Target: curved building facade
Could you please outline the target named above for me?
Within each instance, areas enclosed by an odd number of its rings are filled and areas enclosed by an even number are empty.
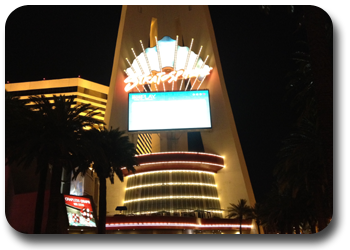
[[[222,157],[217,155],[212,154],[185,152],[165,152],[143,155],[139,155],[138,159],[140,166],[136,167],[137,174],[128,175],[124,203],[127,208],[127,214],[152,214],[159,213],[167,215],[178,215],[183,216],[190,215],[194,213],[208,213],[213,214],[217,217],[221,217],[221,208],[214,176],[217,171],[224,167]]]

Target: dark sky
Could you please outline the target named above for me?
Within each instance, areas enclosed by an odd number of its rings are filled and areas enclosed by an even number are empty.
[[[294,10],[294,14],[289,13],[290,8],[273,6],[270,14],[266,14],[257,6],[210,6],[210,9],[225,80],[234,116],[251,180],[257,201],[261,201],[273,182],[272,170],[277,160],[276,156],[281,145],[281,141],[288,133],[290,126],[288,106],[284,100],[286,81],[285,77],[289,68],[292,53],[295,49],[295,31],[297,23],[294,18],[298,13],[298,8]],[[5,81],[14,82],[30,81],[76,77],[80,74],[82,78],[102,84],[109,85],[121,10],[121,6],[101,6],[37,7],[32,6],[19,8],[10,15],[7,21],[5,31]]]

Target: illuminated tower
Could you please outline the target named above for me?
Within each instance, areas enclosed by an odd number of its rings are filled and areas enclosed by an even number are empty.
[[[214,200],[218,197],[220,207],[225,210],[232,203],[236,203],[240,199],[246,199],[249,205],[255,205],[255,200],[247,169],[234,120],[227,92],[222,70],[214,32],[208,7],[204,6],[123,6],[119,28],[108,98],[105,119],[107,127],[119,128],[128,132],[128,95],[125,81],[132,71],[126,72],[133,65],[140,64],[135,58],[143,53],[140,43],[140,39],[146,47],[154,48],[155,53],[162,51],[157,42],[163,39],[167,39],[172,42],[176,40],[179,45],[185,46],[196,55],[201,54],[197,69],[204,62],[210,69],[210,73],[200,78],[205,80],[199,81],[194,77],[189,80],[177,81],[177,90],[185,91],[188,83],[190,88],[195,80],[197,85],[201,84],[200,89],[207,89],[210,95],[211,123],[211,129],[200,130],[205,153],[219,159],[217,163],[212,159],[201,160],[202,154],[188,160],[186,170],[191,166],[196,170],[204,172],[204,168],[209,166],[208,170],[215,179],[211,181],[205,176],[203,181],[199,181],[201,177],[194,172],[188,175],[192,179],[202,183],[202,192],[193,190],[203,196],[211,193],[210,199]],[[128,205],[129,200],[136,200],[136,186],[149,185],[159,183],[171,183],[162,181],[170,176],[160,173],[154,178],[158,181],[139,183],[140,178],[135,182],[133,177],[127,177],[131,182],[118,183],[108,186],[107,195],[107,209],[109,214],[113,214],[116,206]],[[169,158],[163,160],[165,164],[175,164],[173,168],[180,172],[182,162],[176,165],[176,160],[170,157],[171,153],[164,153],[164,151],[187,151],[187,136],[183,136],[189,130],[165,132],[159,131],[151,137],[156,139],[152,142],[152,151]],[[172,91],[171,84],[164,88],[161,83],[151,87],[153,92],[166,90]],[[157,162],[158,169],[146,169],[146,165],[140,166],[140,172],[163,171],[166,166],[159,167]],[[165,192],[164,197],[172,197],[176,194],[170,195],[170,188],[175,188],[176,184],[158,190]],[[142,92],[151,91],[146,84],[134,90]],[[169,74],[176,69],[171,67],[169,69],[159,66],[164,74]],[[129,133],[131,140],[136,144],[138,135],[137,133]],[[155,46],[151,36],[156,32],[151,27],[157,26]],[[148,200],[144,197],[151,208],[153,196]],[[175,143],[170,143],[173,138],[180,138]],[[203,163],[197,167],[196,162]],[[212,185],[216,185],[215,189],[211,189]],[[140,202],[138,206],[146,206]],[[185,153],[178,157],[184,157]],[[189,191],[183,191],[187,195]],[[213,204],[214,208],[219,205]]]

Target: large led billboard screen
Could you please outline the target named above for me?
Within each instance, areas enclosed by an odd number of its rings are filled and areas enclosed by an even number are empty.
[[[128,131],[132,132],[149,131],[182,130],[211,129],[211,123],[210,100],[208,90],[198,90],[194,91],[181,91],[161,92],[129,93]]]

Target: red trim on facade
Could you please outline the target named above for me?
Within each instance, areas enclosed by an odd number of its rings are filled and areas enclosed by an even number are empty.
[[[193,217],[160,216],[143,215],[139,216],[121,216],[107,217],[106,220],[106,230],[122,230],[145,229],[185,229],[208,230],[239,230],[239,219],[204,219]],[[252,220],[244,220],[242,224],[244,227],[241,229],[246,230],[251,230]],[[180,225],[173,225],[178,224]]]
[[[223,168],[224,164],[224,159],[220,156],[211,154],[199,153],[195,152],[191,153],[183,152],[169,152],[167,153],[158,153],[142,155],[137,156],[137,158],[139,165],[135,167],[136,173],[140,173],[144,172],[162,170],[198,170],[211,172],[216,173]],[[131,173],[124,169],[123,171],[124,177],[133,173]],[[156,163],[159,162],[159,164]]]

